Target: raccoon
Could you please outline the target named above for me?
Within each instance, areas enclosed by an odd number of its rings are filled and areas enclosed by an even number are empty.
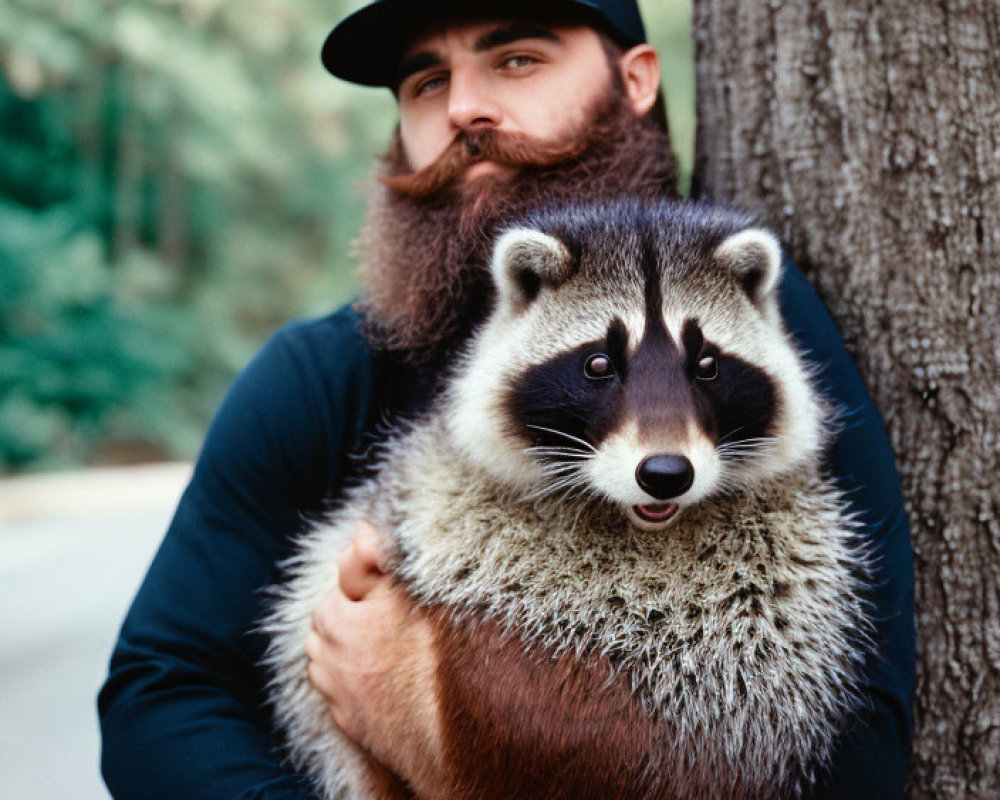
[[[741,213],[704,205],[622,203],[551,209],[516,222],[497,239],[493,253],[494,307],[453,367],[438,403],[385,442],[377,474],[351,491],[340,513],[305,535],[268,621],[272,701],[294,765],[312,775],[326,798],[396,796],[368,779],[365,756],[336,731],[323,698],[308,684],[304,646],[311,611],[336,580],[332,564],[352,538],[356,519],[369,519],[387,536],[393,574],[436,621],[442,759],[450,776],[448,796],[464,798],[794,798],[810,787],[829,761],[833,740],[865,699],[861,663],[873,651],[864,602],[867,556],[836,487],[821,474],[820,459],[830,415],[782,324],[777,299],[782,253],[775,237]]]

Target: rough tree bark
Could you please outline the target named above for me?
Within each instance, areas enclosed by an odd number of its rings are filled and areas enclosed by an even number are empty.
[[[901,470],[916,554],[918,647],[917,728],[909,792],[910,798],[1000,798],[1000,400],[1000,3],[996,0],[794,0],[695,0],[694,20],[699,126],[695,183],[705,194],[755,209],[779,231],[833,313],[885,419]]]

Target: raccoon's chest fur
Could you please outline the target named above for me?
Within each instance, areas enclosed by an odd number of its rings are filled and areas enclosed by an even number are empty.
[[[648,742],[657,752],[668,796],[696,800],[793,797],[811,785],[828,760],[833,741],[848,715],[861,705],[860,666],[871,647],[858,578],[867,568],[836,492],[814,474],[799,473],[761,489],[710,500],[686,510],[669,529],[652,533],[633,528],[619,511],[583,500],[554,496],[526,500],[513,496],[466,462],[450,445],[443,421],[434,417],[388,445],[382,470],[352,493],[345,508],[304,540],[267,627],[271,634],[272,697],[295,764],[317,777],[329,797],[365,797],[362,758],[334,729],[325,702],[305,680],[303,643],[312,609],[337,580],[331,565],[351,541],[356,519],[370,519],[389,540],[392,568],[419,602],[450,609],[457,621],[492,619],[531,649],[604,661],[627,682],[634,702],[658,725],[664,740]]]
[[[867,649],[858,578],[865,566],[835,492],[815,475],[801,474],[752,493],[744,492],[687,510],[668,530],[652,533],[635,529],[615,510],[558,497],[523,500],[504,494],[491,479],[468,468],[450,447],[441,420],[432,420],[390,448],[386,469],[358,496],[349,514],[365,515],[393,537],[394,568],[418,600],[493,619],[532,647],[607,659],[615,671],[625,675],[643,712],[665,723],[679,770],[686,770],[692,786],[706,786],[737,764],[757,797],[804,788],[827,758],[830,745],[846,714],[858,705],[858,667]]]

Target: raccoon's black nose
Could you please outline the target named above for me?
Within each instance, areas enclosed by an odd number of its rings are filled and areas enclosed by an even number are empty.
[[[666,500],[683,494],[692,485],[694,478],[694,469],[687,457],[676,455],[657,455],[644,459],[636,469],[636,479],[640,487],[647,493],[660,500]]]

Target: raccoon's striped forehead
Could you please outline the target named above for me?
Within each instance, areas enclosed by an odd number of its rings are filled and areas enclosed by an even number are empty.
[[[560,240],[585,271],[622,277],[638,269],[646,275],[655,269],[664,277],[691,278],[718,272],[718,264],[712,253],[722,242],[737,233],[755,227],[752,217],[742,213],[703,204],[670,202],[648,203],[624,201],[562,207],[527,215],[511,227],[536,230]]]
[[[583,343],[606,339],[614,342],[624,356],[630,356],[654,331],[661,331],[680,350],[689,341],[693,330],[723,346],[740,348],[738,332],[746,329],[744,317],[750,316],[751,304],[715,266],[667,259],[647,242],[645,247],[634,241],[621,241],[618,249],[589,248],[578,251],[574,275],[560,285],[538,295],[523,321],[523,335],[535,341],[542,349],[563,350]]]

